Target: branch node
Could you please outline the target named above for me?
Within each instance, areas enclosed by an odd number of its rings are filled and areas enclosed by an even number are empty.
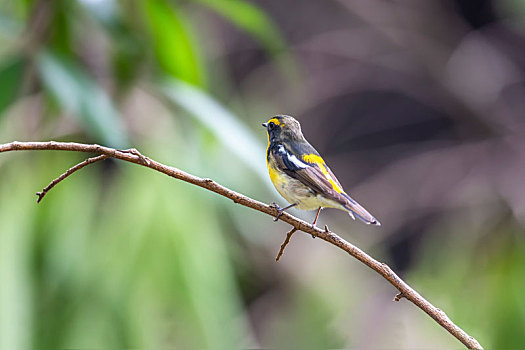
[[[45,194],[45,192],[43,191],[39,192],[37,192],[36,195],[38,196],[37,201],[37,203],[41,203],[40,202],[44,196]]]
[[[282,245],[281,245],[280,249],[276,258],[276,261],[279,261],[280,257],[283,255],[285,247],[288,245],[292,236],[297,230],[296,226],[295,228],[294,226],[287,234],[286,238]]]
[[[444,311],[438,308],[437,311],[439,315],[440,313],[441,317],[442,317],[446,319],[448,319],[448,317]]]
[[[143,164],[148,166],[152,163],[151,162],[148,158],[143,155],[135,148],[129,148],[131,149],[123,150],[118,150],[123,153],[128,153],[137,156],[141,164]]]
[[[405,295],[401,292],[399,293],[395,296],[393,300],[394,302],[398,302],[403,298],[405,298]]]

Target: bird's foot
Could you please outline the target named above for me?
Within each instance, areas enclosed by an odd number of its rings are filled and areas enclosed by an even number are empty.
[[[320,212],[322,208],[323,207],[319,207],[316,214],[315,218],[312,224],[311,225],[312,229],[314,230],[316,229],[316,225]],[[313,236],[312,234],[312,238],[315,238],[314,234]]]
[[[273,202],[269,206],[275,208],[278,212],[274,219],[273,218],[274,222],[277,222],[280,217],[283,213],[284,212],[284,208],[281,208],[277,203]]]
[[[297,203],[294,203],[283,208],[282,208],[279,206],[274,202],[273,201],[270,205],[270,207],[277,209],[278,213],[276,217],[275,216],[274,221],[278,221],[278,220],[282,214],[283,216],[284,211],[297,205]]]

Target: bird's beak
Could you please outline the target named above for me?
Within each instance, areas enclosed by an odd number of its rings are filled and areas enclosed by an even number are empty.
[[[266,128],[267,128],[268,123],[267,125],[267,123],[262,123],[262,126]]]

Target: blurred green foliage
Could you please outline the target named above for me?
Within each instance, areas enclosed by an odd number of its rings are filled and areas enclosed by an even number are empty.
[[[24,59],[16,58],[12,60],[5,62],[4,66],[0,68],[0,116],[3,114],[4,110],[8,107],[16,100],[18,91],[20,90],[20,86],[22,81],[24,68]]]
[[[62,183],[37,206],[34,193],[86,155],[58,152],[8,153],[0,155],[0,349],[61,348],[257,348],[261,347],[312,348],[378,347],[455,348],[460,345],[413,305],[389,302],[395,293],[383,280],[332,247],[296,234],[281,263],[272,262],[287,227],[213,194],[130,164],[108,160],[86,168]],[[16,140],[55,140],[97,143],[120,148],[135,147],[152,158],[204,177],[210,177],[235,190],[268,202],[278,199],[267,178],[264,160],[266,137],[260,125],[267,115],[299,101],[314,101],[329,90],[325,84],[314,84],[319,93],[307,97],[300,64],[275,19],[254,2],[243,0],[206,0],[184,1],[156,0],[40,0],[10,1],[0,1],[0,143]],[[525,244],[520,226],[508,218],[484,230],[438,221],[418,247],[418,256],[406,274],[407,281],[489,348],[519,348],[525,341],[525,304],[523,298],[525,267]],[[387,262],[391,261],[383,247],[387,236],[351,222],[346,215],[329,227],[352,233],[357,243]],[[251,59],[250,50],[260,52],[269,65],[254,73],[253,85],[265,92],[258,99],[240,94],[242,66]],[[219,57],[230,55],[230,32],[240,33],[241,58],[228,68]],[[301,28],[286,14],[281,22],[303,33],[310,30],[311,21]],[[394,214],[401,205],[379,193]],[[326,55],[338,65],[343,54],[335,50]],[[280,105],[270,102],[268,91],[282,99]],[[265,80],[269,70],[277,73],[277,78]],[[338,49],[347,47],[347,37],[338,43]],[[294,3],[292,10],[295,15],[302,7]],[[500,208],[493,212],[511,214]],[[383,57],[374,57],[379,66]]]
[[[199,58],[196,52],[195,40],[191,38],[181,15],[175,6],[171,6],[168,1],[156,0],[144,2],[144,11],[147,15],[150,35],[150,39],[153,43],[153,47],[159,66],[169,74],[186,82],[199,86],[204,86],[204,71]]]

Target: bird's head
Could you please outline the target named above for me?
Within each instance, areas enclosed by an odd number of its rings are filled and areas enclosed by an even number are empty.
[[[272,117],[268,122],[261,124],[266,128],[268,133],[268,137],[270,142],[294,141],[299,141],[304,139],[299,122],[294,118],[290,116],[284,115],[279,115]]]

